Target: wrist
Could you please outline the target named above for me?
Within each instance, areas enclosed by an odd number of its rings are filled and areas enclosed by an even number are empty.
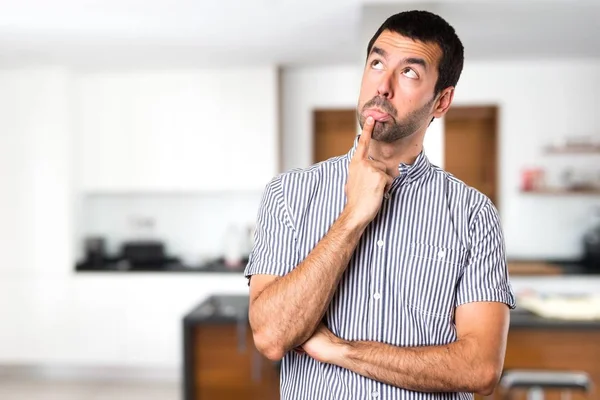
[[[358,233],[360,236],[365,229],[369,222],[369,221],[365,222],[353,211],[351,207],[347,206],[343,210],[338,220],[343,228],[348,231]]]
[[[343,339],[339,339],[336,345],[337,348],[335,353],[336,355],[334,360],[332,360],[332,364],[334,364],[338,366],[342,366],[347,364],[347,360],[351,357],[350,356],[352,349],[352,343]]]

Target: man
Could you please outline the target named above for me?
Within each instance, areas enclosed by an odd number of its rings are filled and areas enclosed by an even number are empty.
[[[281,399],[471,399],[474,393],[491,394],[503,367],[510,308],[514,307],[514,296],[508,280],[502,233],[496,209],[484,195],[428,162],[423,150],[423,138],[431,119],[442,117],[450,107],[463,64],[463,47],[453,28],[435,14],[416,11],[396,14],[383,23],[369,44],[358,104],[358,118],[363,131],[348,154],[305,168],[281,174],[267,185],[258,216],[255,245],[245,273],[250,279],[250,321],[257,348],[271,360],[282,360]]]

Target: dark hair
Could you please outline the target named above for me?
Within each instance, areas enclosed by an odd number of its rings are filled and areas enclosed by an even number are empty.
[[[456,86],[462,71],[464,60],[464,51],[463,46],[453,27],[448,24],[444,19],[437,15],[427,11],[406,11],[394,15],[388,18],[381,26],[369,42],[367,50],[367,57],[368,57],[375,42],[382,32],[388,30],[399,34],[410,39],[427,43],[435,43],[442,49],[442,54],[438,68],[438,78],[435,88],[435,96],[448,86]]]

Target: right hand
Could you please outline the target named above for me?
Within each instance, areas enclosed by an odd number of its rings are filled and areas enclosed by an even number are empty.
[[[369,147],[374,126],[374,121],[372,117],[368,117],[359,140],[357,147],[349,166],[349,173],[345,188],[347,199],[346,208],[350,214],[359,224],[366,225],[374,219],[381,207],[384,193],[392,185],[393,177],[387,174],[385,164],[379,161],[369,159]]]

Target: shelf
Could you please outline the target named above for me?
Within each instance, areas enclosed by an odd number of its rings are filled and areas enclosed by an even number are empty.
[[[569,196],[578,195],[600,195],[600,189],[571,190],[556,188],[548,188],[544,189],[540,189],[527,191],[521,189],[521,193],[525,194],[536,195],[565,195]]]
[[[550,154],[600,154],[600,145],[586,145],[584,146],[549,146],[544,149],[545,153]]]

